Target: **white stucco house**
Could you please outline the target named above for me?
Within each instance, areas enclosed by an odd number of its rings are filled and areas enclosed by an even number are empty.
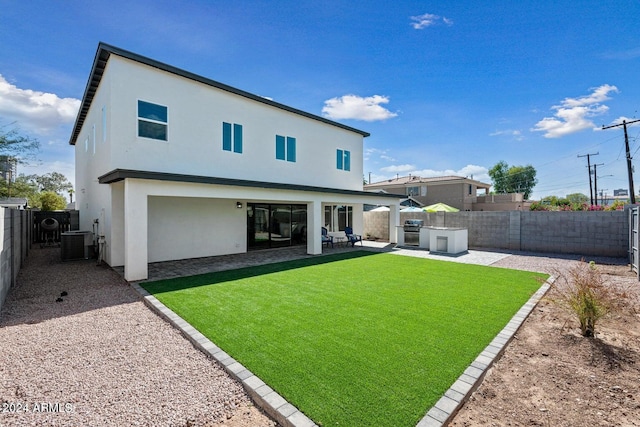
[[[76,150],[76,206],[79,211],[81,231],[96,229],[101,238],[103,260],[112,266],[124,266],[125,278],[131,281],[147,279],[148,263],[236,253],[295,245],[305,245],[309,254],[322,254],[321,226],[336,232],[350,226],[361,235],[363,203],[391,205],[390,229],[395,230],[399,220],[397,195],[363,192],[363,140],[368,133],[270,100],[107,44],[99,43],[70,142]],[[388,238],[396,242],[396,234]]]

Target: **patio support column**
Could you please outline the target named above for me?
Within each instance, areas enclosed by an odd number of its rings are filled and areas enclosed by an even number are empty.
[[[322,242],[321,238],[322,218],[322,202],[318,200],[307,203],[307,254],[313,255],[322,254]]]
[[[130,179],[125,179],[124,190],[124,275],[126,280],[131,281],[143,280],[148,278],[148,196],[143,186],[134,180]]]
[[[390,204],[389,207],[390,208],[389,215],[389,243],[398,243],[398,227],[400,224],[400,219],[399,204]]]

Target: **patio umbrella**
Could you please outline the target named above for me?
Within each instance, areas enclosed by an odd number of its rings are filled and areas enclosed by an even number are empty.
[[[427,206],[422,209],[427,212],[437,212],[441,211],[446,212],[457,212],[460,210],[443,203],[437,203]]]
[[[408,207],[401,209],[400,208],[400,212],[422,212],[423,210],[423,209],[416,207],[410,206],[412,207]]]
[[[386,206],[379,206],[379,207],[372,209],[371,212],[379,212],[390,211],[390,208]]]

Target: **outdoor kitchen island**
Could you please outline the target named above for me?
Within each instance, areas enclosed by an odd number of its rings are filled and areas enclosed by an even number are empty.
[[[428,250],[433,253],[455,255],[468,252],[468,229],[464,228],[437,227],[429,226],[423,226],[419,228],[419,242],[417,247]],[[405,245],[404,238],[401,239],[400,236],[404,237],[404,227],[399,225],[398,234],[398,245]]]

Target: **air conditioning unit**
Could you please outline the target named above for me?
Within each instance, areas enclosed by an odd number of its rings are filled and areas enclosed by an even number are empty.
[[[69,231],[61,234],[61,255],[62,261],[85,259],[89,259],[92,255],[93,241],[93,233],[90,231]]]

